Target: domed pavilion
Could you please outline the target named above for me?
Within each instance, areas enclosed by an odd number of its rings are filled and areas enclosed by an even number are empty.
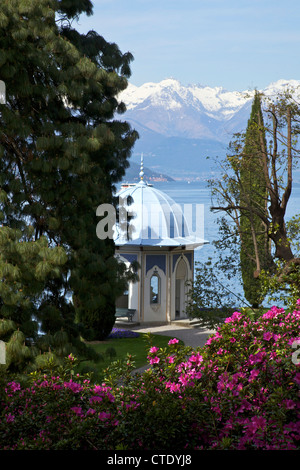
[[[117,316],[130,312],[134,321],[141,323],[164,324],[179,319],[186,318],[185,308],[188,297],[188,287],[186,283],[193,280],[194,272],[194,250],[208,242],[191,231],[191,225],[181,207],[169,196],[144,181],[143,163],[142,162],[139,182],[135,184],[123,185],[117,196],[122,205],[122,209],[129,221],[128,230],[120,230],[121,223],[117,223],[114,231],[115,253],[117,258],[128,266],[134,261],[138,262],[138,281],[129,283],[128,289],[121,298],[117,300]]]

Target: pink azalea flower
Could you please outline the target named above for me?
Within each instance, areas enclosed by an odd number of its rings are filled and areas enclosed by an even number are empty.
[[[8,383],[8,385],[12,388],[10,389],[14,392],[20,390],[21,388],[19,383],[13,381],[13,382]]]
[[[251,420],[251,422],[247,424],[247,429],[248,433],[253,434],[255,434],[258,429],[262,429],[263,430],[265,428],[266,422],[265,418],[256,416],[254,416]]]
[[[149,351],[150,353],[154,353],[158,351],[160,349],[158,347],[154,346],[152,347],[151,347]]]
[[[288,400],[284,400],[283,403],[285,405],[286,409],[294,409],[296,407],[296,403],[292,400],[286,399]]]
[[[243,410],[251,410],[251,405],[246,399],[242,399],[241,405],[239,409],[238,408],[237,413],[241,413],[245,411]]]
[[[300,385],[300,373],[296,373],[296,374],[294,378],[294,382],[295,381],[297,385]]]
[[[111,417],[110,413],[107,413],[103,411],[104,412],[100,412],[98,416],[101,421],[104,421]]]
[[[262,361],[265,355],[265,353],[262,353],[260,350],[259,352],[253,355],[252,353],[249,357],[249,361],[252,365],[259,362],[263,362]]]
[[[6,415],[5,414],[6,422],[9,423],[14,422],[15,416],[10,413]]]
[[[77,415],[80,416],[82,416],[82,408],[78,406],[74,407],[72,407],[71,410],[72,411]]]
[[[263,339],[269,341],[273,336],[274,335],[270,332],[266,332],[265,334],[264,332]]]
[[[192,362],[193,362],[197,363],[195,364],[198,365],[203,362],[203,356],[198,353],[197,354],[193,354],[190,358],[191,363]]]
[[[92,396],[94,397],[91,397],[89,401],[91,402],[89,403],[100,402],[102,401],[102,397],[96,396]]]
[[[249,380],[250,382],[254,381],[259,374],[259,370],[255,369],[254,369],[250,372],[250,376]]]
[[[75,393],[77,393],[83,390],[83,387],[79,384],[70,380],[69,382],[65,382],[64,384],[65,388],[69,388],[70,389]]]
[[[170,381],[166,384],[166,388],[169,388],[171,393],[178,392],[180,391],[180,384],[175,384],[177,383],[171,382]]]
[[[98,394],[99,393],[103,392],[104,390],[102,386],[96,385],[95,385],[93,389],[94,393]]]
[[[175,338],[173,339],[171,339],[168,343],[168,345],[179,343],[179,340]]]
[[[264,429],[264,428],[266,425],[266,419],[264,417],[254,416],[251,420],[254,425],[258,428]]]
[[[179,378],[179,380],[184,386],[188,384],[188,375],[186,374],[181,374]]]
[[[242,314],[239,312],[234,312],[231,317],[225,319],[225,323],[231,323],[229,322],[239,321],[240,318],[242,318]]]
[[[156,356],[157,357],[151,358],[150,359],[150,364],[156,364],[160,362],[160,358]]]

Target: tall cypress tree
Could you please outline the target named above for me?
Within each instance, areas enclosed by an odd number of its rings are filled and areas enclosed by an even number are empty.
[[[92,14],[92,6],[88,0],[33,0],[29,1],[9,0],[0,5],[0,76],[6,85],[6,105],[1,106],[0,139],[0,186],[8,196],[1,204],[3,224],[23,233],[29,222],[34,227],[34,240],[46,237],[50,246],[63,248],[67,254],[67,260],[61,270],[59,278],[48,278],[36,314],[41,329],[53,336],[61,329],[71,337],[80,338],[74,315],[84,327],[92,329],[98,338],[102,339],[111,331],[115,312],[114,301],[123,288],[118,264],[114,257],[114,246],[112,240],[99,240],[96,235],[96,209],[99,204],[114,202],[113,196],[114,186],[124,175],[132,147],[137,136],[127,123],[115,119],[115,114],[124,112],[125,106],[117,100],[118,93],[126,88],[130,70],[131,53],[122,54],[117,45],[108,43],[94,31],[82,36],[72,26],[72,20],[81,13]],[[77,300],[71,303],[67,299],[73,296]]]
[[[243,285],[245,298],[250,302],[253,307],[258,307],[262,300],[261,282],[259,276],[261,270],[269,266],[270,258],[268,238],[266,228],[258,214],[262,214],[267,212],[267,191],[262,164],[263,164],[261,142],[261,136],[259,130],[263,125],[263,120],[260,95],[256,91],[252,105],[251,114],[247,125],[244,148],[240,162],[240,204],[248,210],[240,210],[240,224],[241,246],[240,256]]]

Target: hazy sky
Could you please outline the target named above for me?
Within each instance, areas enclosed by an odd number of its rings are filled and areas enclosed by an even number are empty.
[[[194,84],[223,87],[228,90],[262,89],[270,83],[280,79],[300,79],[300,0],[122,0],[94,0],[94,15],[90,17],[82,15],[77,26],[80,31],[85,32],[92,28],[110,42],[116,42],[123,53],[129,51],[135,56],[131,66],[132,72],[130,82],[138,86],[147,82],[157,82],[171,77],[179,80],[183,85]]]

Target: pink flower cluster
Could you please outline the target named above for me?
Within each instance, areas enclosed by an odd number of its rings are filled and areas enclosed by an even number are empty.
[[[103,429],[118,426],[117,411],[114,406],[115,398],[110,387],[104,384],[100,385],[92,385],[88,379],[81,381],[65,380],[57,376],[45,377],[35,381],[31,387],[23,388],[16,382],[9,382],[5,390],[5,400],[2,404],[2,418],[0,412],[0,427],[6,424],[5,433],[9,439],[10,429],[7,425],[17,427],[28,419],[30,432],[25,438],[20,434],[19,438],[13,437],[13,442],[7,444],[4,439],[0,445],[0,449],[11,450],[27,447],[51,449],[56,441],[69,435],[73,426],[80,423],[88,423],[88,420],[93,420],[93,426],[97,426],[97,423],[102,423]],[[36,426],[36,422],[43,426],[43,430]],[[14,436],[13,428],[11,428],[12,436]]]
[[[181,442],[181,449],[289,450],[300,449],[300,410],[299,397],[300,375],[299,364],[292,360],[294,342],[300,340],[300,299],[294,311],[287,314],[283,309],[273,307],[256,320],[252,320],[245,314],[236,311],[208,340],[203,348],[194,349],[182,347],[177,338],[171,338],[166,348],[151,346],[148,353],[150,369],[141,375],[128,375],[128,384],[111,387],[104,383],[100,385],[76,377],[42,376],[29,387],[23,388],[17,381],[9,381],[0,393],[0,449],[37,449],[86,448],[113,449],[123,444],[125,434],[127,449],[165,448],[163,439],[169,432]],[[181,432],[180,425],[185,431]]]
[[[157,370],[160,381],[164,383],[165,389],[182,400],[187,397],[187,391],[192,398],[194,392],[200,393],[215,414],[218,433],[211,441],[210,448],[223,448],[219,441],[226,439],[230,440],[234,434],[241,436],[236,443],[232,441],[231,448],[242,449],[254,448],[277,449],[287,448],[292,449],[298,448],[300,438],[299,365],[292,362],[292,344],[300,339],[300,311],[297,309],[291,313],[285,313],[284,309],[273,307],[254,322],[245,315],[237,311],[209,338],[201,352],[193,353],[184,361],[173,361],[174,370],[172,374],[162,367]],[[155,348],[155,354],[160,360],[160,364],[164,364],[163,355]],[[300,299],[296,305],[300,305]]]

